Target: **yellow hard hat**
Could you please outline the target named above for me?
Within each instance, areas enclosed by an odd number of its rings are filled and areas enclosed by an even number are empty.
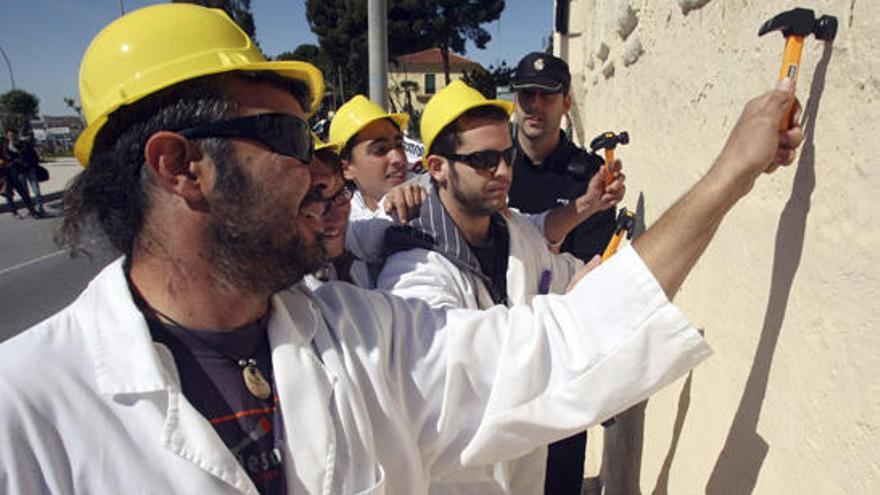
[[[329,141],[325,142],[319,138],[315,132],[312,132],[312,136],[314,143],[314,150],[315,152],[327,149],[336,153],[340,152],[340,147],[337,142]]]
[[[420,127],[421,136],[424,143],[423,160],[427,157],[434,140],[442,130],[470,109],[482,106],[496,106],[505,111],[509,117],[514,109],[514,103],[502,100],[490,100],[484,97],[482,93],[459,80],[456,80],[435,94],[428,102],[423,112]]]
[[[300,80],[308,86],[313,102],[311,109],[303,109],[311,114],[317,109],[323,96],[324,84],[320,71],[309,63],[293,61],[267,62],[252,41],[222,10],[181,3],[170,3],[146,7],[132,12],[114,21],[95,36],[82,59],[79,76],[80,95],[83,111],[88,125],[76,142],[75,155],[84,166],[88,165],[95,138],[112,112],[158,91],[184,81],[207,75],[236,71],[270,71],[286,78]]]
[[[353,137],[371,123],[384,118],[390,118],[398,127],[401,131],[405,129],[409,121],[409,115],[405,113],[388,113],[379,106],[362,95],[356,95],[338,109],[331,122],[329,132],[329,141],[337,143],[343,149]]]

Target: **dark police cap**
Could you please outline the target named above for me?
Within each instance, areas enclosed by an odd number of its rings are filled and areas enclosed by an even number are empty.
[[[557,57],[541,52],[531,52],[520,60],[514,72],[511,83],[511,89],[515,91],[526,89],[535,89],[552,93],[568,90],[571,78],[568,65],[565,61]]]

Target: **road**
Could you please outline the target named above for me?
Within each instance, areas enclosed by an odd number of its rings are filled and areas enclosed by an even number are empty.
[[[15,220],[10,213],[2,213],[0,217],[0,343],[32,325],[50,316],[71,302],[85,287],[90,279],[104,266],[112,260],[112,254],[106,249],[96,249],[97,253],[93,258],[82,256],[73,258],[53,242],[54,230],[58,223],[58,218],[35,219],[28,217],[22,220]],[[48,204],[48,212],[56,214],[60,206],[58,202]]]

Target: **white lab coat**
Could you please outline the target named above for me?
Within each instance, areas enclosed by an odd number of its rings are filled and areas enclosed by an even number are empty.
[[[495,305],[483,280],[462,270],[441,253],[427,249],[416,248],[394,253],[387,258],[377,280],[377,288],[390,291],[402,297],[414,297],[427,301],[431,306],[456,308],[485,309]],[[583,266],[583,262],[569,254],[559,254],[550,252],[542,235],[528,217],[514,210],[508,210],[505,214],[509,233],[510,247],[506,277],[508,298],[511,305],[530,303],[533,296],[537,294],[542,275],[545,271],[550,273],[549,293],[564,293],[575,272]]]
[[[401,297],[422,299],[434,307],[477,309],[487,309],[495,305],[483,280],[461,269],[441,253],[421,248],[397,252],[388,257],[377,281],[377,289],[388,290]],[[531,218],[509,209],[505,214],[509,236],[509,256],[506,276],[508,300],[511,305],[530,303],[533,297],[539,293],[539,286],[543,272],[550,272],[550,282],[545,293],[563,293],[577,270],[583,266],[583,262],[569,254],[556,254],[549,251],[543,236],[535,227]],[[455,491],[477,494],[506,493],[521,494],[539,493],[543,491],[546,469],[547,447],[542,446],[516,460],[491,466],[471,469],[468,475],[469,483],[466,487],[458,486]]]
[[[499,308],[484,312],[434,310],[426,305],[332,281],[313,294],[301,285],[273,296],[269,336],[287,447],[283,453],[289,492],[335,494],[364,493],[425,494],[431,478],[453,477],[466,466],[486,465],[512,458],[597,423],[638,402],[693,367],[711,352],[698,333],[669,301],[637,255],[629,248],[590,274],[570,295],[535,298],[531,307]],[[100,273],[73,305],[0,347],[0,492],[14,494],[45,493],[255,493],[252,483],[209,424],[181,394],[173,359],[164,347],[152,342],[145,322],[131,299],[119,259]],[[582,304],[610,293],[616,294],[600,305]]]

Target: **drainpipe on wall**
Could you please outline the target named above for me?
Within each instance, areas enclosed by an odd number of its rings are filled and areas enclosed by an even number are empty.
[[[555,6],[554,25],[554,33],[553,54],[567,61],[571,68],[572,64],[569,58],[570,4],[570,0],[556,0]],[[579,111],[576,94],[572,91],[572,105],[563,126],[563,130],[576,145],[583,146],[585,138],[583,134],[584,132],[581,124],[582,120]]]

